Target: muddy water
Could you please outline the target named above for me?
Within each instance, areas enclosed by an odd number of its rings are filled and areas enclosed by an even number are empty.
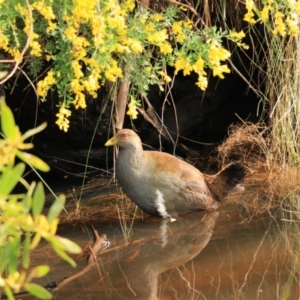
[[[85,255],[75,258],[78,267],[74,269],[59,260],[46,244],[33,253],[32,264],[47,264],[51,266],[52,271],[38,282],[42,284],[55,283],[59,288],[53,292],[54,299],[184,299],[299,299],[300,291],[299,275],[300,267],[299,260],[300,244],[298,223],[287,221],[278,210],[274,209],[263,214],[249,217],[242,206],[227,202],[216,212],[198,212],[178,218],[173,222],[143,215],[112,186],[100,186],[96,183],[85,191],[80,208],[72,203],[76,202],[75,193],[69,197],[68,213],[63,216],[59,234],[71,239],[87,250],[94,240],[90,224],[101,234],[106,234],[111,246],[97,254],[97,264],[88,265]],[[137,214],[133,219],[133,213]]]

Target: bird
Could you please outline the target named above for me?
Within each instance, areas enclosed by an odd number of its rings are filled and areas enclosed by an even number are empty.
[[[165,152],[144,150],[142,144],[140,137],[132,129],[121,129],[110,139],[105,144],[105,146],[120,146],[115,169],[117,181],[123,191],[140,209],[149,214],[156,217],[167,218],[175,218],[180,215],[199,210],[215,210],[219,207],[222,200],[233,190],[244,190],[240,184],[244,179],[246,175],[246,169],[244,165],[238,162],[233,162],[214,175],[203,174],[200,170],[183,160]]]

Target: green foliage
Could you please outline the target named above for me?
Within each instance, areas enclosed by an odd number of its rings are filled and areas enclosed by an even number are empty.
[[[0,107],[1,129],[3,139],[0,139],[0,254],[0,287],[4,289],[8,299],[13,299],[13,292],[18,292],[23,288],[33,295],[41,299],[51,299],[51,294],[42,287],[30,282],[34,278],[38,278],[46,275],[49,270],[49,266],[38,266],[29,270],[30,262],[30,251],[36,247],[42,238],[48,241],[57,254],[74,266],[75,262],[68,256],[66,252],[75,253],[79,253],[81,250],[78,245],[70,241],[55,235],[59,219],[58,216],[64,206],[65,200],[64,195],[60,195],[51,206],[47,217],[42,214],[45,201],[45,194],[42,182],[33,182],[29,183],[22,177],[25,170],[25,163],[37,169],[44,171],[49,171],[49,166],[34,155],[28,154],[24,150],[34,147],[31,143],[25,143],[26,139],[44,129],[46,125],[43,124],[34,129],[28,131],[22,135],[15,123],[12,112],[6,104],[3,97],[0,97]],[[18,194],[13,193],[18,184],[23,184],[25,192]],[[23,162],[15,164],[16,156]]]
[[[86,108],[86,94],[96,98],[98,89],[108,81],[117,82],[126,79],[131,83],[130,95],[136,98],[141,95],[145,95],[151,84],[162,85],[172,80],[166,73],[166,66],[175,66],[175,73],[182,71],[186,75],[195,72],[198,76],[197,86],[204,91],[207,86],[207,68],[212,70],[214,76],[224,77],[224,73],[230,73],[225,61],[230,57],[230,53],[222,45],[223,39],[228,38],[241,47],[246,46],[240,41],[244,34],[237,34],[233,37],[231,32],[219,30],[215,27],[208,27],[202,22],[195,24],[189,18],[185,8],[170,4],[165,7],[159,12],[137,6],[138,1],[130,0],[122,0],[118,2],[114,0],[68,0],[62,1],[38,0],[29,2],[18,0],[0,1],[0,49],[8,58],[24,65],[24,70],[32,80],[43,71],[45,77],[37,79],[37,93],[44,100],[50,90],[56,89],[60,99],[60,108],[57,114],[57,124],[62,130],[67,131],[69,126],[68,118],[71,114],[70,107],[81,108]],[[28,55],[24,55],[27,49]]]

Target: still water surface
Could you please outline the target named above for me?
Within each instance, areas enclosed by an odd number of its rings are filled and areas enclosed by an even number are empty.
[[[193,213],[178,218],[173,222],[147,216],[131,219],[126,214],[135,208],[122,198],[114,186],[99,188],[96,182],[85,191],[77,217],[71,216],[77,208],[71,205],[58,234],[77,242],[83,249],[94,240],[90,224],[101,234],[106,234],[111,246],[97,254],[97,263],[89,266],[85,257],[76,258],[77,264],[76,270],[59,260],[47,245],[42,246],[33,253],[32,264],[49,264],[52,271],[38,282],[42,284],[56,282],[60,288],[53,292],[54,299],[167,299],[195,299],[300,299],[299,273],[300,237],[298,222],[287,221],[277,209],[257,215],[248,216],[242,206],[227,201],[218,211]],[[250,197],[243,193],[237,197]],[[69,202],[74,202],[74,195]]]

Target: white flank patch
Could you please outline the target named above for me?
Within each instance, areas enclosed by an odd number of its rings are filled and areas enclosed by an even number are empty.
[[[161,226],[160,227],[160,231],[161,243],[162,241],[161,247],[164,248],[167,244],[169,240],[168,237],[169,235],[167,222],[169,221],[166,219],[165,218],[162,222]]]
[[[163,195],[157,188],[156,192],[157,198],[155,200],[155,204],[158,211],[161,216],[161,217],[166,218],[171,217],[167,212],[166,210],[165,201],[163,197]]]

